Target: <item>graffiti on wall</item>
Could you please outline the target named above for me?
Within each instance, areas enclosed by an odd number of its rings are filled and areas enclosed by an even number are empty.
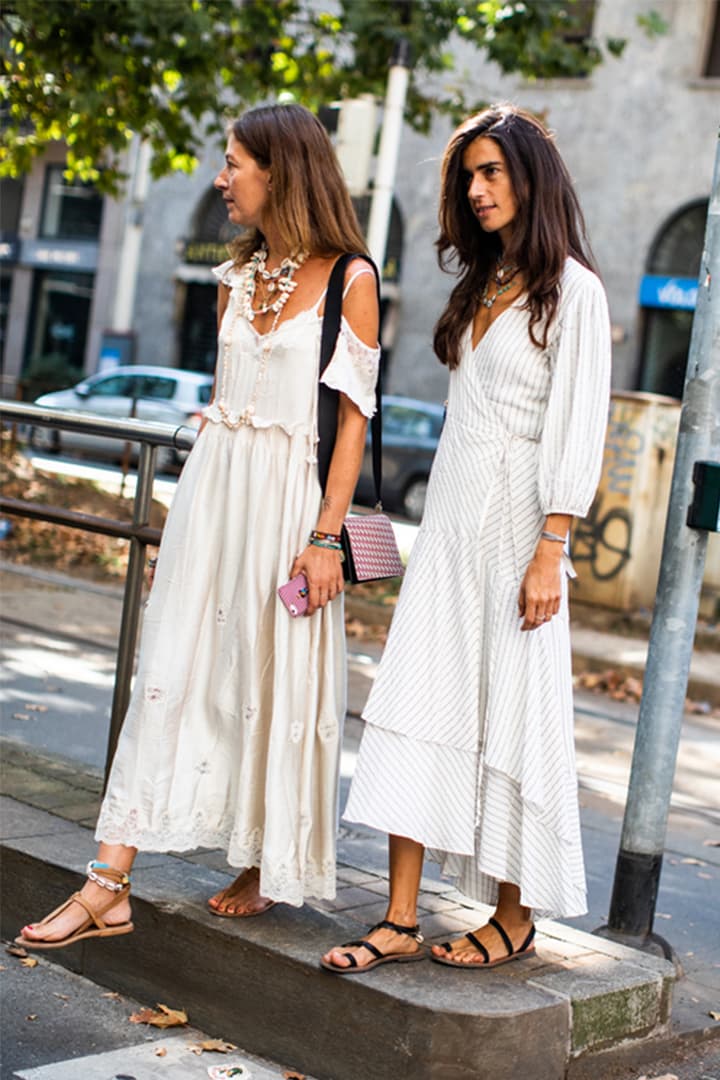
[[[637,426],[639,418],[637,406],[621,401],[614,401],[611,408],[606,439],[603,467],[603,487],[608,493],[626,496],[630,495],[637,466],[645,447],[645,435]]]
[[[632,517],[627,507],[613,506],[604,511],[604,494],[598,494],[586,518],[577,520],[573,531],[572,558],[575,563],[587,563],[594,578],[600,581],[607,581],[619,574],[630,559],[632,547]]]

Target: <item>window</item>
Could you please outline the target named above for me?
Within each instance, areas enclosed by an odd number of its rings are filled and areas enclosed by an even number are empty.
[[[432,418],[428,414],[409,407],[393,405],[388,405],[383,410],[383,435],[410,440],[420,440],[429,439],[436,435]]]
[[[64,169],[60,164],[47,167],[46,182],[40,237],[47,238],[83,240],[95,240],[99,237],[102,215],[103,199],[92,185],[76,181],[69,183],[63,176]]]
[[[132,397],[138,381],[134,376],[122,375],[113,375],[106,378],[97,380],[89,385],[90,393],[92,396],[115,397]]]
[[[640,293],[643,321],[639,390],[682,398],[694,309],[697,295],[698,280],[708,204],[704,199],[681,209],[662,227],[648,256],[646,272],[642,280]]]
[[[145,375],[142,379],[142,383],[139,392],[139,396],[145,399],[168,400],[172,399],[176,390],[177,384],[175,379],[158,376],[153,376]]]
[[[720,78],[720,0],[712,0],[712,10],[709,16],[709,36],[703,73],[704,77]]]
[[[33,298],[27,338],[27,349],[26,362],[34,358],[53,356],[78,370],[78,374],[82,371],[90,310],[93,293],[93,275],[56,271],[37,271],[34,276]]]

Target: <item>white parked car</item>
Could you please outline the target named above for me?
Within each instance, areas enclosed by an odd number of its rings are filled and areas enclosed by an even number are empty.
[[[86,378],[72,388],[46,394],[38,398],[34,404],[54,409],[92,413],[100,416],[118,419],[133,417],[140,420],[199,427],[203,409],[210,400],[213,378],[210,374],[159,366],[134,365],[121,367]],[[30,442],[34,448],[51,452],[80,451],[92,456],[121,459],[126,444],[120,440],[43,427],[34,427],[30,433]],[[157,469],[163,471],[177,466],[186,455],[161,446],[158,450]],[[138,444],[131,445],[131,460],[137,460]]]

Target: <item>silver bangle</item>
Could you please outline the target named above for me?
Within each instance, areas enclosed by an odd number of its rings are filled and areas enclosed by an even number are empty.
[[[541,538],[547,540],[558,542],[565,544],[567,540],[567,535],[563,536],[544,529],[541,533]]]

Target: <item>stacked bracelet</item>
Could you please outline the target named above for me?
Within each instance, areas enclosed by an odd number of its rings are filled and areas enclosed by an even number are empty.
[[[312,530],[310,536],[310,542],[319,541],[328,542],[332,544],[340,545],[341,541],[341,535],[316,530]]]
[[[562,536],[553,532],[544,529],[541,533],[541,538],[547,540],[558,542],[565,544],[568,536]]]
[[[342,548],[342,544],[338,541],[322,540],[311,538],[309,542],[310,546],[315,546],[326,549],[335,551],[339,554],[341,562],[343,562],[345,558],[344,552]]]

